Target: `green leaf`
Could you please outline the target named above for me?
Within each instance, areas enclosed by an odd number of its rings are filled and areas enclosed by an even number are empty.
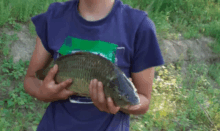
[[[8,107],[12,107],[14,104],[14,102],[12,100],[8,100],[7,103],[8,103]]]
[[[9,70],[5,68],[2,68],[2,71],[5,73],[9,73]]]
[[[9,54],[9,47],[4,47],[3,50],[3,55],[6,56]]]
[[[6,76],[2,75],[0,77],[0,81],[2,81],[2,79]]]
[[[32,126],[32,129],[35,131],[37,130],[37,126]]]
[[[4,81],[3,80],[1,85],[4,86],[10,86],[11,85],[10,82],[12,82],[8,79]]]
[[[18,105],[21,106],[25,104],[24,101],[20,100],[22,101],[18,101]]]
[[[0,105],[3,106],[4,105],[4,101],[0,101]]]

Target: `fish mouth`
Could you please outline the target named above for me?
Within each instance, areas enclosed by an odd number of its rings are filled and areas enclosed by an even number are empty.
[[[125,100],[127,105],[139,105],[140,104],[140,100],[139,96],[135,95],[136,96],[130,99],[123,99]],[[136,94],[136,93],[135,92],[135,94]]]
[[[140,104],[140,99],[137,93],[135,91],[135,98],[131,101],[131,105],[136,105]]]
[[[134,102],[130,103],[132,102],[127,102],[126,104],[121,106],[121,107],[126,109],[127,107],[132,106],[140,106],[140,104],[141,106],[140,101],[136,101]]]
[[[131,105],[139,105],[140,103],[140,99],[138,97],[138,99],[131,103]]]

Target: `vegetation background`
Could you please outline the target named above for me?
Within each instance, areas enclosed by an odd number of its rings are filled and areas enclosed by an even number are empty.
[[[151,105],[149,110],[146,114],[139,116],[132,116],[131,129],[133,131],[181,131],[189,130],[198,131],[220,131],[220,62],[216,63],[196,62],[196,60],[191,61],[187,66],[187,71],[184,75],[181,68],[184,61],[179,60],[177,63],[172,63],[156,68],[156,77],[154,81]],[[46,11],[49,5],[54,2],[63,2],[68,0],[0,0],[0,28],[8,28],[12,29],[16,32],[11,36],[0,30],[0,117],[0,131],[28,131],[35,130],[40,121],[45,110],[48,104],[36,100],[25,93],[23,86],[23,82],[29,62],[21,60],[14,64],[11,56],[10,58],[10,44],[17,39],[16,31],[22,30],[21,24],[25,24],[29,26],[30,33],[34,36],[36,35],[34,24],[30,20],[31,17]],[[220,54],[220,0],[121,0],[126,4],[138,9],[146,11],[155,24],[159,39],[173,39],[178,37],[178,33],[183,34],[184,38],[189,39],[199,38],[203,36],[211,36],[216,40],[208,44],[214,53]],[[175,37],[170,38],[171,35]]]

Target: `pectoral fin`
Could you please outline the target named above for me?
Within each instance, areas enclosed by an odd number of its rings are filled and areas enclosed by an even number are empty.
[[[37,71],[36,70],[35,76],[40,80],[44,80],[44,79],[46,76],[45,69],[41,69]]]

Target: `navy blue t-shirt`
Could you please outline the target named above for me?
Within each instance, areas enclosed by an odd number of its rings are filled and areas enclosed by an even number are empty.
[[[70,37],[82,40],[93,41],[100,41],[118,45],[116,52],[116,59],[115,64],[125,73],[127,77],[131,77],[131,72],[139,72],[151,67],[163,65],[164,63],[156,36],[156,32],[155,25],[144,11],[131,8],[130,6],[125,4],[120,0],[115,0],[115,3],[110,13],[103,19],[96,21],[88,21],[81,17],[77,9],[79,0],[74,0],[61,3],[62,2],[56,2],[51,4],[45,13],[32,17],[33,22],[36,27],[37,34],[40,38],[45,49],[52,54],[54,60],[61,56],[59,52],[66,39]],[[99,111],[93,104],[86,104],[72,103],[68,100],[62,100],[50,103],[38,127],[37,131],[129,131],[129,115],[120,111],[114,115]],[[81,101],[91,101],[91,99],[80,97],[72,96],[71,99],[77,99]]]

